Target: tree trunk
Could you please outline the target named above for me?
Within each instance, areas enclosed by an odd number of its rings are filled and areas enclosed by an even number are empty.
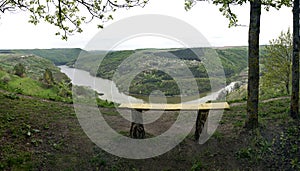
[[[135,110],[132,110],[132,121],[130,131],[130,137],[136,139],[144,139],[145,137],[145,132],[143,124],[142,110],[138,110],[139,109]]]
[[[288,95],[290,95],[289,84],[290,84],[290,80],[288,79],[285,86],[286,87],[286,91]]]
[[[291,79],[290,74],[291,76],[291,70],[290,72],[291,65],[289,65],[289,69],[287,73],[286,74],[286,79],[285,86],[286,92],[289,96],[291,92],[290,91],[290,85]]]
[[[199,110],[197,114],[196,127],[195,132],[195,136],[194,136],[196,141],[200,141],[199,140],[201,133],[205,133],[202,131],[207,131],[207,127],[205,130],[205,127],[204,127],[208,117],[209,111],[210,110],[205,111],[201,111]],[[206,132],[205,132],[206,134],[208,133]]]
[[[248,50],[248,90],[247,111],[247,118],[245,126],[246,128],[253,129],[258,127],[258,106],[259,84],[259,42],[260,26],[261,4],[261,0],[252,0],[254,1],[250,1],[250,20],[249,29]]]
[[[299,0],[294,0],[293,13],[293,48],[292,67],[292,92],[291,97],[290,114],[292,118],[297,119],[299,116]]]

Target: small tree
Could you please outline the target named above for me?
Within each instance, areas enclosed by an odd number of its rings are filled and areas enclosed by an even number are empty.
[[[53,75],[52,74],[51,70],[47,68],[44,73],[43,78],[44,83],[45,83],[49,86],[53,85],[54,83]]]
[[[62,81],[58,84],[59,88],[59,96],[64,97],[72,97],[71,83],[68,83],[64,81]]]
[[[264,65],[265,69],[263,73],[263,77],[262,81],[263,87],[272,87],[272,86],[278,90],[284,89],[287,94],[290,94],[291,73],[292,57],[293,51],[292,40],[292,36],[289,28],[287,32],[281,32],[280,36],[276,39],[270,41],[270,46],[266,46],[266,55],[262,62]]]
[[[25,68],[21,63],[17,63],[19,64],[15,65],[13,71],[14,69],[14,74],[20,77],[25,77]]]
[[[5,84],[9,84],[8,83],[11,79],[9,75],[7,74],[5,75],[2,77],[1,77],[0,81]]]

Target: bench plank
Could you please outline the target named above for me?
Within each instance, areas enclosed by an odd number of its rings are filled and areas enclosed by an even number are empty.
[[[219,102],[215,103],[209,103],[191,104],[153,104],[145,103],[141,104],[137,103],[124,103],[119,106],[119,108],[137,109],[146,110],[209,110],[226,109],[230,109],[230,107],[228,103],[226,102]]]

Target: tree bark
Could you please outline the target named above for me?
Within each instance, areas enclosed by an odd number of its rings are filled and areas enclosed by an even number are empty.
[[[142,110],[138,110],[139,109],[135,110],[132,110],[132,121],[130,131],[130,137],[136,139],[144,139],[145,137],[145,132],[143,124]]]
[[[290,112],[290,116],[295,119],[299,118],[299,11],[299,0],[294,0],[293,5],[293,48],[292,67],[292,92],[291,97]]]
[[[250,1],[250,19],[248,39],[248,89],[247,112],[247,118],[245,126],[246,128],[253,129],[258,127],[258,106],[259,84],[259,41],[260,27],[261,5],[261,0],[252,0],[254,1]]]
[[[208,117],[209,111],[210,110],[202,111],[199,110],[197,114],[196,126],[195,130],[195,134],[194,136],[196,141],[199,141],[200,136],[202,132],[202,131],[207,131],[207,127],[206,130],[204,127]],[[206,133],[208,132],[204,132]]]
[[[290,80],[289,79],[286,83],[286,86],[285,84],[287,94],[290,95],[289,84],[290,84]]]

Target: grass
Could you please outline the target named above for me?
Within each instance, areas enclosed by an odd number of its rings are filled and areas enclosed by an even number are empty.
[[[76,143],[76,139],[80,138],[81,139],[88,140],[80,128],[72,108],[56,102],[42,102],[38,100],[22,98],[13,100],[5,97],[4,94],[0,93],[0,104],[1,108],[0,113],[0,134],[2,138],[0,141],[0,169],[8,170],[33,170],[38,169],[45,170],[68,169],[72,170],[78,168],[84,168],[80,164],[89,165],[89,161],[85,158],[89,158],[90,154],[86,154],[88,150],[84,150],[80,151],[81,145]],[[90,144],[92,142],[87,141],[86,144]],[[85,141],[79,141],[83,143]]]
[[[204,169],[205,168],[202,162],[200,161],[196,161],[191,168],[190,171],[200,171]]]
[[[26,95],[37,96],[43,98],[48,98],[52,97],[57,96],[57,91],[58,91],[56,87],[48,88],[43,87],[42,83],[39,82],[31,79],[32,78],[25,77],[27,78],[15,78],[8,83],[8,85],[9,89],[14,91],[18,90],[19,92],[20,93]]]
[[[38,97],[40,98],[58,101],[62,101],[69,102],[69,103],[73,100],[69,97],[63,97],[58,95],[60,89],[59,87],[55,85],[49,88],[40,82],[27,77],[23,78],[21,78],[17,76],[11,75],[11,80],[6,84],[0,83],[0,87],[1,87],[10,92],[16,93],[17,94],[21,94],[25,95]]]
[[[5,95],[13,99],[14,98],[19,98],[15,95],[17,94],[21,94],[55,101],[59,101],[63,102],[72,103],[73,101],[71,98],[71,93],[70,87],[65,87],[69,90],[64,90],[64,87],[60,87],[60,84],[55,84],[50,87],[39,81],[33,79],[29,77],[26,77],[22,78],[15,75],[10,74],[0,69],[0,88],[5,90],[9,92]],[[96,100],[96,102],[99,107],[114,108],[117,104],[110,102],[106,100],[102,100],[98,98],[95,98],[95,96],[96,92],[92,90],[85,87],[76,86],[75,88],[79,89],[84,93],[90,93]],[[2,78],[4,77],[8,77],[9,79],[5,82]],[[61,95],[61,91],[67,91],[67,96],[65,92],[64,95]]]
[[[26,77],[29,77],[35,80],[39,80],[43,75],[46,69],[50,69],[53,74],[54,78],[57,82],[61,82],[63,80],[67,80],[68,78],[65,74],[61,73],[59,68],[55,66],[52,62],[48,60],[38,56],[22,54],[14,53],[16,54],[12,54],[6,55],[0,54],[0,66],[1,70],[5,71],[12,74],[14,73],[14,66],[21,63],[25,68],[25,73]]]
[[[46,59],[31,54],[11,53],[9,54],[0,54],[0,88],[13,93],[27,95],[47,99],[58,101],[71,102],[70,95],[70,90],[67,90],[70,80],[65,74],[61,73],[59,68],[55,66],[52,62]],[[54,84],[50,86],[45,84],[42,80],[43,80],[43,74],[47,68],[53,73]],[[18,64],[22,64],[25,68],[25,72],[22,77],[15,76],[14,66]]]
[[[253,134],[257,134],[254,136],[250,136],[249,143],[246,147],[240,148],[236,153],[236,157],[242,160],[247,160],[248,163],[257,164],[265,164],[269,167],[279,168],[279,170],[286,169],[296,170],[300,168],[299,162],[295,162],[298,160],[300,152],[298,144],[300,139],[299,137],[300,131],[299,123],[293,120],[289,116],[289,105],[290,99],[283,99],[264,103],[260,103],[259,108],[259,117],[260,129],[256,130]],[[235,122],[234,125],[241,127],[243,122]]]
[[[222,141],[223,135],[221,132],[217,131],[216,130],[212,136],[214,138],[215,138],[220,141],[221,139]]]

